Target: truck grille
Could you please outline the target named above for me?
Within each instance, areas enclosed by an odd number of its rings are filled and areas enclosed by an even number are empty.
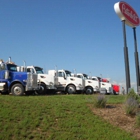
[[[26,86],[27,90],[33,90],[38,89],[37,76],[37,74],[35,74],[27,73],[27,88]]]
[[[57,86],[58,84],[58,77],[54,77],[54,86]]]

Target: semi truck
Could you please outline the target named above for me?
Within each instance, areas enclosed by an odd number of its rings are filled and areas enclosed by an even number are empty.
[[[38,75],[38,81],[40,86],[40,90],[36,91],[38,94],[44,94],[52,92],[54,93],[57,89],[58,81],[58,77],[56,75],[52,75],[46,74],[44,73],[43,68],[42,68],[38,66],[27,66],[26,69],[27,67],[27,72],[32,72]]]
[[[117,95],[119,95],[120,91],[120,86],[117,84],[113,84],[113,93]]]
[[[24,95],[28,93],[29,91],[32,92],[39,90],[39,87],[37,81],[37,74],[30,73],[24,72],[19,71],[19,66],[18,66],[10,60],[12,59],[10,57],[8,61],[9,62],[4,62],[1,58],[0,61],[0,91],[3,95],[3,93],[7,93],[18,96]]]
[[[94,76],[93,75],[91,79],[95,81],[98,81],[98,85],[100,90],[100,93],[111,94],[113,94],[113,88],[111,83],[106,82],[102,82],[102,78],[100,77]]]
[[[73,94],[81,92],[84,90],[84,83],[82,79],[77,77],[73,77],[71,72],[67,70],[63,70],[64,69],[60,70],[49,70],[48,73],[49,75],[53,75],[53,76],[57,75],[58,76],[58,80],[57,91],[62,91],[69,94]]]
[[[120,91],[120,86],[117,84],[112,84],[113,92],[115,95],[118,95]],[[102,82],[106,82],[109,83],[109,80],[106,78],[102,78]]]
[[[79,78],[83,79],[84,80],[84,84],[85,88],[84,89],[84,93],[89,94],[98,93],[99,91],[99,82],[95,80],[89,79],[89,76],[86,74],[82,73],[78,73],[75,75]]]

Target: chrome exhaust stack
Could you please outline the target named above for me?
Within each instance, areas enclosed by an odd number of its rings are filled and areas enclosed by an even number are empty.
[[[21,72],[27,72],[26,63],[25,61],[22,62],[24,63],[22,67],[21,65]]]
[[[9,57],[8,62],[9,63],[11,63],[11,57]]]

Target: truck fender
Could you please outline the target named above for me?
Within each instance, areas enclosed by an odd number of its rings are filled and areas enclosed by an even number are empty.
[[[9,84],[9,92],[11,92],[11,89],[14,84],[19,84],[17,83],[21,84],[25,89],[25,86],[23,82],[16,80],[17,81],[13,81],[13,82]]]

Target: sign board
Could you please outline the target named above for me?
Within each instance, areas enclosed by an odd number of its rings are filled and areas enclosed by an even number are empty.
[[[140,22],[140,20],[137,13],[135,11],[130,5],[125,2],[121,2],[123,1],[115,3],[114,8],[114,9],[116,13],[119,17],[121,20],[125,20],[125,23],[129,26],[134,27],[139,26]]]

